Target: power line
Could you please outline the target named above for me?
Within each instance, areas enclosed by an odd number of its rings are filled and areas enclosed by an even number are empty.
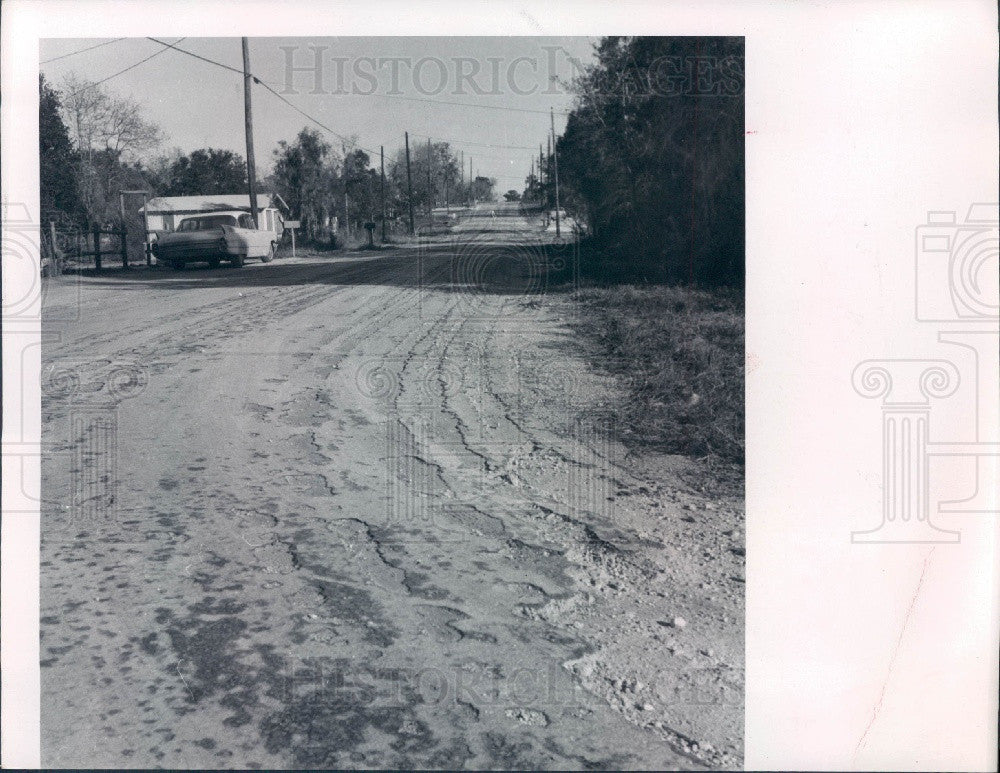
[[[177,40],[174,44],[170,44],[158,39],[149,36],[148,39],[168,48],[188,55],[200,60],[236,73],[242,77],[244,72],[240,69],[236,68],[206,57],[199,55],[186,49],[183,49],[176,46]]]
[[[352,139],[334,130],[299,108],[291,102],[267,83],[256,76],[251,75],[253,81],[271,93],[305,118],[344,142],[350,142],[354,144]],[[242,77],[243,71],[217,61],[194,53],[186,49],[180,48],[175,45],[151,37],[147,39],[168,47],[162,50],[171,49],[238,74]],[[376,155],[375,151],[355,144],[356,148],[363,150],[370,155]]]
[[[299,108],[268,84],[255,76],[251,76],[256,83],[264,88],[294,110],[306,118],[343,141],[355,144],[352,139],[331,129],[304,111]],[[354,148],[363,150],[371,156],[378,155],[376,151],[356,144]]]
[[[434,104],[469,107],[504,111],[509,112],[535,113],[548,115],[549,111],[493,105],[424,98],[399,95],[381,94],[364,94],[360,96],[374,96],[389,99],[396,99],[406,101],[420,102]],[[569,111],[559,111],[568,115]]]
[[[116,38],[118,39],[109,40],[98,44],[74,51],[55,57],[41,61],[40,64],[44,64],[53,62],[102,47],[126,39],[124,38]]]
[[[123,69],[96,82],[87,85],[65,96],[64,98],[70,98],[87,90],[91,89],[131,70],[159,55],[166,51],[166,49],[160,49],[149,56]],[[186,39],[181,37],[177,42]]]
[[[269,84],[256,76],[251,75],[254,81],[305,118],[342,141],[354,143],[352,139],[332,129],[297,106]],[[171,49],[243,76],[242,70],[203,56],[177,46],[178,40],[173,44],[151,37],[147,39],[167,47],[161,50]],[[440,141],[477,147],[485,147],[501,149],[524,150],[534,151],[534,147],[526,146],[502,145],[455,140],[437,137]],[[377,155],[374,150],[356,144],[355,147],[364,151],[371,156]],[[493,157],[493,160],[509,161],[514,159]],[[445,102],[436,100],[418,100],[436,102],[446,104]],[[417,135],[426,138],[431,135]],[[470,103],[453,103],[461,105]],[[545,113],[545,111],[529,111]]]
[[[533,146],[525,146],[503,145],[484,143],[480,143],[437,137],[440,141],[447,142],[451,144],[458,144],[477,147],[486,147],[500,149],[527,150],[535,151]],[[414,133],[414,136],[418,136],[426,138],[431,135]]]

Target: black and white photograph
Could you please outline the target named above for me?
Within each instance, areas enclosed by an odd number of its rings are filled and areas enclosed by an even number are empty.
[[[390,4],[114,2],[5,2],[3,125],[3,766],[53,769],[490,770],[995,769],[995,651],[1000,642],[996,538],[998,321],[996,93],[981,95],[997,11],[973,0],[948,3],[622,3],[523,7],[513,2]],[[939,65],[963,45],[966,55],[947,79]],[[929,71],[955,87],[933,99]]]
[[[42,40],[39,84],[40,200],[48,287],[42,309],[42,461],[41,608],[41,760],[51,767],[510,769],[735,768],[742,763],[744,594],[743,467],[744,76],[742,39],[718,37],[184,38]]]

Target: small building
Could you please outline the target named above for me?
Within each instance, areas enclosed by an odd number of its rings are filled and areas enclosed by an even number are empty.
[[[150,199],[140,211],[146,218],[148,232],[169,232],[176,229],[181,220],[188,216],[202,213],[228,211],[250,212],[249,194],[227,194],[225,195],[160,197]],[[287,203],[276,193],[257,193],[258,221],[261,228],[272,231],[280,238],[283,232],[284,213],[288,212]]]

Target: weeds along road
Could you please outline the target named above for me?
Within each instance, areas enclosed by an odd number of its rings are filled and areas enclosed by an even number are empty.
[[[50,281],[45,290],[43,369],[42,690],[42,762],[44,766],[287,767],[695,768],[740,760],[742,732],[742,586],[727,577],[741,567],[718,542],[737,505],[723,502],[695,532],[681,518],[698,496],[686,493],[667,462],[653,472],[626,458],[611,432],[592,419],[601,402],[621,398],[574,350],[564,321],[573,307],[526,267],[547,259],[523,217],[493,217],[481,208],[453,233],[382,251],[308,255],[235,269],[141,270]]]

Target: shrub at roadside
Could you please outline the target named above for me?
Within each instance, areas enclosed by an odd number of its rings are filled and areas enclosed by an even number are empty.
[[[742,467],[744,460],[744,307],[742,291],[722,289],[709,292],[669,286],[622,286],[579,290],[573,297],[582,306],[578,330],[599,347],[599,367],[624,379],[631,398],[615,409],[618,425],[628,431],[630,444],[640,444],[665,453],[688,455]]]

